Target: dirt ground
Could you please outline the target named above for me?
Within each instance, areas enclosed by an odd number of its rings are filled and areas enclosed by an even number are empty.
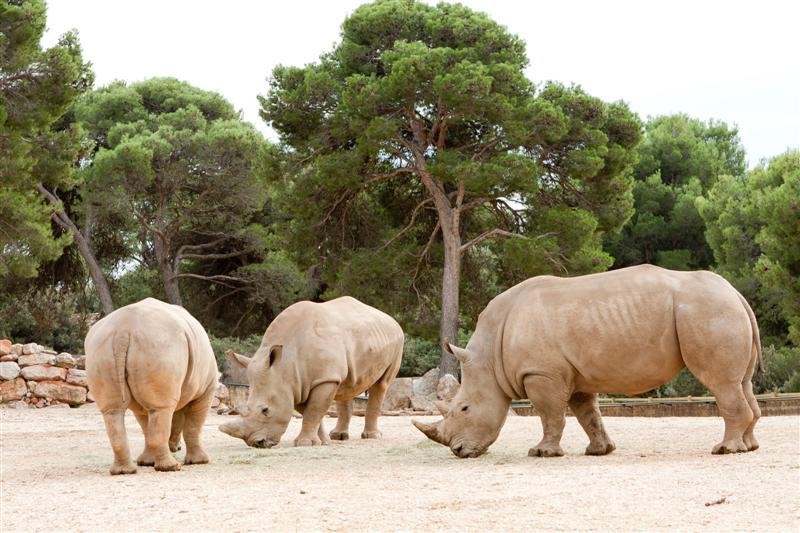
[[[494,530],[724,530],[797,531],[800,526],[800,417],[763,417],[756,431],[762,447],[754,453],[714,457],[708,452],[721,436],[722,420],[717,418],[606,418],[607,427],[618,448],[610,457],[590,457],[582,455],[587,439],[573,417],[569,418],[562,443],[567,455],[561,458],[529,458],[526,451],[542,436],[538,418],[510,416],[500,436],[487,455],[476,459],[458,459],[444,447],[428,442],[411,426],[409,417],[383,417],[383,440],[335,442],[327,447],[295,448],[289,446],[300,425],[294,419],[279,448],[256,450],[217,431],[216,427],[230,417],[210,415],[203,436],[213,464],[190,466],[177,473],[159,473],[141,466],[137,475],[112,477],[106,472],[112,457],[100,416],[93,405],[78,409],[0,410],[0,531],[58,530],[274,530],[281,531]],[[126,423],[135,455],[143,446],[143,436],[132,415]],[[354,418],[350,434],[359,436],[364,418]]]

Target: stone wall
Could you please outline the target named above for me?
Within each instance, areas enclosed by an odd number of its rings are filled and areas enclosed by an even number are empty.
[[[58,353],[35,343],[23,344],[14,344],[5,339],[0,341],[0,402],[16,408],[60,406],[76,406],[93,401],[88,389],[85,367],[85,356],[65,353]]]

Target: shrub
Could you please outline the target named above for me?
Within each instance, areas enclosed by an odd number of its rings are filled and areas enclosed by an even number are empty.
[[[223,373],[227,365],[227,360],[224,352],[229,349],[244,355],[251,356],[259,347],[262,339],[261,335],[254,334],[243,338],[235,337],[216,337],[209,334],[209,339],[214,352],[218,368]]]

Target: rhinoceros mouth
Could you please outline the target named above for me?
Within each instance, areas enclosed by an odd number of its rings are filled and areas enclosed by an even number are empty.
[[[261,449],[274,447],[278,443],[268,439],[260,439],[253,441],[247,442],[248,445],[255,448],[261,448]]]
[[[459,443],[459,444],[451,446],[451,450],[457,457],[462,458],[474,458],[482,455],[486,453],[486,449],[482,449]]]

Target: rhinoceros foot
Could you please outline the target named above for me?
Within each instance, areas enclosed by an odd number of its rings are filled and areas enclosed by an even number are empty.
[[[294,442],[294,446],[298,447],[317,446],[322,444],[322,442],[316,435],[312,437],[298,437]]]
[[[198,464],[207,464],[210,460],[208,455],[202,450],[196,450],[193,452],[187,452],[184,462],[185,465]]]
[[[378,439],[382,437],[382,433],[378,430],[374,430],[372,431],[366,431],[362,432],[361,437],[363,439]]]
[[[346,431],[331,431],[329,437],[330,435],[330,439],[335,440],[341,440],[341,441],[350,439],[349,438],[349,433]]]
[[[614,443],[610,441],[604,442],[590,443],[587,447],[585,451],[585,455],[604,455],[609,454],[614,451],[616,447]]]
[[[180,471],[181,467],[180,463],[176,460],[171,455],[166,458],[162,460],[156,462],[154,466],[156,471]]]
[[[147,451],[143,451],[136,460],[136,464],[139,466],[145,466],[150,467],[155,465],[155,460],[153,456]]]
[[[131,463],[123,465],[114,464],[110,469],[110,475],[117,475],[134,474],[138,471],[135,465]]]
[[[546,445],[540,444],[535,447],[531,448],[528,452],[528,457],[559,457],[564,455],[563,449],[558,445]]]
[[[714,446],[712,450],[712,454],[720,454],[739,453],[748,451],[747,447],[742,439],[732,440],[724,441]]]

